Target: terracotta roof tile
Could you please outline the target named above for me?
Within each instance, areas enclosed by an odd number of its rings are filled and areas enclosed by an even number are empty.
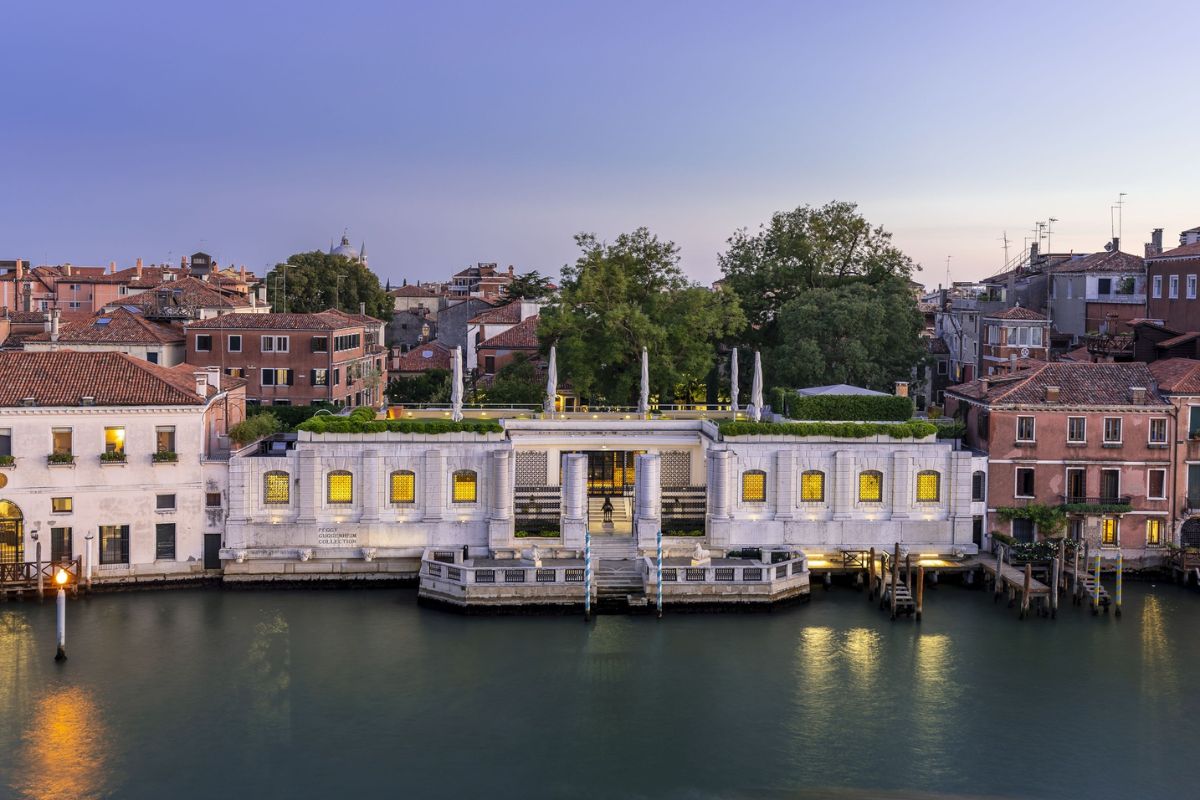
[[[396,297],[436,297],[437,293],[423,286],[415,285],[406,285],[391,290],[389,293]]]
[[[501,324],[508,323],[515,324],[520,322],[521,302],[513,302],[505,305],[487,310],[477,315],[467,322],[472,323],[486,323]]]
[[[1156,348],[1167,349],[1186,343],[1195,339],[1200,336],[1200,332],[1193,331],[1184,333],[1157,343]]]
[[[1200,258],[1200,241],[1192,244],[1180,246],[1147,259],[1147,261],[1154,261],[1160,259],[1189,258]]]
[[[181,327],[160,324],[146,319],[123,308],[119,308],[113,312],[98,314],[86,320],[60,322],[60,330],[57,342],[61,344],[78,343],[99,344],[181,344],[186,340]],[[44,331],[26,338],[25,342],[39,342],[48,343],[53,341],[49,332]]]
[[[1150,372],[1154,375],[1160,390],[1169,394],[1182,395],[1200,395],[1200,361],[1192,359],[1178,358],[1171,358],[1152,362],[1149,366]]]
[[[418,345],[398,357],[394,362],[393,371],[406,372],[421,372],[431,369],[451,369],[451,357],[452,349],[437,342],[433,342],[425,344]]]
[[[983,315],[985,319],[1026,320],[1047,320],[1045,316],[1035,311],[1018,305],[999,312],[989,313]]]
[[[196,309],[205,308],[232,309],[249,307],[250,303],[244,296],[220,291],[210,284],[195,277],[186,277],[175,280],[170,280],[157,283],[145,291],[131,297],[122,299],[119,305],[130,305],[145,308],[155,307],[162,302],[164,297],[173,307]]]
[[[526,319],[477,345],[475,349],[536,349],[539,344],[537,336],[538,316],[534,315]]]
[[[192,322],[187,325],[187,329],[253,329],[276,330],[332,330],[359,327],[363,324],[356,322],[343,313],[331,310],[317,313],[266,313],[236,312],[209,319]],[[372,324],[378,324],[378,320],[372,320]]]
[[[1155,388],[1154,376],[1145,363],[1088,363],[1054,362],[1006,376],[994,376],[951,387],[946,390],[950,394],[990,405],[1103,406],[1134,406],[1130,392],[1133,386],[1147,389],[1144,401],[1137,405],[1158,406],[1165,404]],[[1048,386],[1059,387],[1058,403],[1046,403],[1044,388]]]
[[[1112,252],[1101,251],[1069,260],[1055,267],[1054,273],[1114,272],[1145,273],[1145,263],[1142,257],[1118,251]]]
[[[84,396],[93,397],[97,406],[200,405],[206,401],[195,393],[194,381],[174,370],[152,364],[122,353],[61,350],[52,352],[0,352],[0,406],[11,407],[24,405],[25,398],[33,398],[37,406],[80,406]]]

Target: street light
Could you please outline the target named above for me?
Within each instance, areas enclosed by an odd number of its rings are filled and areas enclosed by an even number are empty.
[[[66,628],[65,618],[66,610],[66,601],[65,586],[69,577],[65,569],[60,567],[55,575],[55,582],[58,586],[57,601],[57,649],[55,660],[61,662],[67,659],[65,650]]]

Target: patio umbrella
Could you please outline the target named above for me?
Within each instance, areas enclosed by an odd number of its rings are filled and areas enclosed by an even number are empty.
[[[738,403],[739,393],[738,350],[734,348],[731,355],[731,389],[730,393],[731,401],[731,410],[736,413],[739,409]]]
[[[557,388],[556,347],[552,345],[550,349],[546,390],[546,396],[544,402],[544,412],[548,414],[554,413]]]
[[[463,417],[462,411],[463,389],[462,347],[455,347],[452,358],[452,386],[451,391],[452,421],[461,421]]]
[[[639,415],[645,415],[649,413],[649,388],[648,365],[648,358],[647,349],[643,346],[641,361],[641,385],[638,409]]]
[[[755,350],[754,367],[750,411],[751,418],[756,422],[760,421],[763,403],[762,393],[763,387],[761,362],[760,353]]]

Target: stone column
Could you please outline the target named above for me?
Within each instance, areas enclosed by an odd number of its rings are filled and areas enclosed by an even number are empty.
[[[432,449],[425,452],[423,472],[424,484],[424,521],[440,521],[443,517],[446,500],[446,461],[444,451]]]
[[[972,490],[972,481],[973,473],[971,452],[964,450],[957,450],[950,453],[950,466],[948,478],[948,491],[946,492],[947,516],[951,521],[951,545],[969,544],[973,541]]]
[[[561,468],[561,508],[560,527],[563,545],[567,547],[582,550],[584,546],[584,537],[587,524],[587,500],[586,495],[587,455],[580,453],[568,453],[562,455]]]
[[[261,473],[248,469],[249,464],[255,463],[254,459],[241,459],[235,458],[230,461],[227,492],[229,513],[227,519],[228,524],[241,524],[249,521],[252,516],[251,505],[256,492],[259,502],[253,507],[262,508],[263,477]],[[255,485],[251,486],[251,481],[256,481]]]
[[[492,489],[491,520],[504,520],[511,519],[513,515],[514,496],[512,480],[510,452],[504,449],[492,452],[491,477]]]
[[[915,490],[912,474],[912,454],[906,451],[894,451],[892,459],[891,479],[892,493],[892,500],[891,519],[909,519],[913,506],[913,494]]]
[[[374,449],[369,449],[362,452],[362,486],[360,490],[361,500],[361,512],[360,521],[365,523],[378,522],[380,517],[380,477],[381,455],[379,451]]]
[[[298,496],[298,513],[297,522],[301,524],[312,524],[316,522],[320,499],[323,495],[324,487],[321,474],[320,461],[316,452],[312,450],[302,450],[298,456],[299,486],[294,485],[289,489]]]
[[[853,493],[857,485],[857,479],[853,454],[849,451],[842,450],[835,453],[832,519],[837,520],[846,520],[851,518],[853,507]]]
[[[729,519],[731,512],[730,478],[732,457],[730,451],[709,450],[709,483],[707,491],[711,518],[724,520]]]
[[[775,520],[787,521],[794,519],[795,497],[795,453],[791,450],[781,450],[775,452],[774,509]]]
[[[635,510],[634,534],[637,538],[639,548],[655,547],[657,534],[661,526],[661,456],[657,453],[647,453],[636,457]]]

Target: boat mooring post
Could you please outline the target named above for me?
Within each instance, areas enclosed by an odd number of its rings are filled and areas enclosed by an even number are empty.
[[[1028,614],[1030,603],[1030,594],[1032,575],[1032,566],[1031,562],[1027,562],[1025,566],[1020,614],[1020,619],[1025,619]]]
[[[916,621],[922,620],[923,610],[924,576],[924,566],[918,564],[916,604]]]
[[[42,556],[41,558],[42,546],[39,537],[38,531],[35,530],[31,535],[35,541],[35,553],[37,576],[37,594],[39,602],[43,600],[44,596],[43,576],[42,567]]]
[[[584,576],[585,596],[584,600],[585,622],[590,621],[591,613],[591,591],[592,575],[591,552],[591,536],[589,530],[585,530],[585,559]]]
[[[1052,572],[1050,607],[1050,614],[1052,619],[1056,618],[1058,608],[1061,556],[1061,550],[1060,555],[1052,560],[1051,568]]]
[[[656,601],[657,617],[661,620],[663,613],[663,586],[662,582],[663,572],[663,560],[662,533],[661,528],[657,533],[656,539],[657,549],[657,594]]]
[[[875,548],[871,547],[869,552],[868,571],[868,600],[873,600],[874,598],[876,587],[875,583],[876,579],[875,572]]]
[[[66,602],[65,585],[69,576],[65,569],[60,567],[55,576],[55,580],[58,586],[56,602],[57,610],[57,649],[54,661],[61,662],[67,659],[65,648],[66,630],[65,616],[66,612]]]
[[[1098,614],[1100,605],[1101,579],[1101,557],[1099,553],[1094,556],[1094,586],[1092,608],[1093,614]]]
[[[1002,573],[1004,544],[998,544],[996,554],[995,583],[994,603],[999,597],[1003,587]]]
[[[1115,584],[1115,616],[1120,617],[1122,613],[1123,599],[1123,553],[1118,548]]]
[[[897,606],[897,590],[899,575],[899,560],[900,546],[897,541],[894,550],[894,556],[892,560],[890,596],[890,606],[891,618],[894,622],[896,618]]]

